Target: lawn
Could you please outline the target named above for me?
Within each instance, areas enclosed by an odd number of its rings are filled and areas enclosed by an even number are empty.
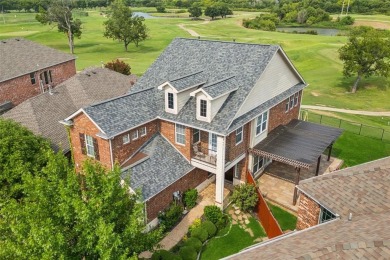
[[[201,260],[208,260],[219,259],[224,257],[238,252],[241,250],[258,242],[254,241],[258,238],[266,237],[264,230],[256,219],[252,217],[250,219],[250,223],[246,226],[250,227],[254,234],[254,237],[251,237],[248,232],[247,232],[237,224],[232,225],[229,233],[225,236],[219,238],[215,237],[210,240],[203,249],[201,256]],[[220,236],[226,234],[228,227],[219,232],[217,236]]]
[[[297,217],[294,215],[271,203],[267,202],[268,205],[273,215],[279,224],[280,228],[281,226],[282,231],[291,230],[295,230],[297,221]]]

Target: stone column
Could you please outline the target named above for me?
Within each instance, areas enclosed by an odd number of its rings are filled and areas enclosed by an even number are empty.
[[[217,206],[218,206],[222,209],[223,208],[224,190],[225,168],[225,137],[223,136],[217,136],[217,151],[216,172],[216,197],[215,195],[216,200],[215,202]]]

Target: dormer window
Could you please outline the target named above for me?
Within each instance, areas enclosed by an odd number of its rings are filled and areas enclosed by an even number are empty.
[[[200,101],[200,116],[203,117],[207,117],[207,101],[202,99]]]
[[[168,91],[167,96],[168,108],[170,109],[174,109],[174,94],[169,92]]]

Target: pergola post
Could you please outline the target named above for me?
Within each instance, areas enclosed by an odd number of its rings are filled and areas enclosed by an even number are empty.
[[[295,187],[294,192],[293,201],[293,205],[295,206],[297,202],[298,196],[298,191],[297,187]],[[297,175],[295,183],[295,185],[298,185],[300,180],[300,168],[298,167],[296,167]]]
[[[333,143],[331,143],[329,147],[328,158],[327,156],[327,161],[330,161],[331,154],[333,146]]]
[[[321,154],[318,158],[317,166],[316,171],[315,177],[316,176],[318,176],[319,172],[320,165],[321,159]]]

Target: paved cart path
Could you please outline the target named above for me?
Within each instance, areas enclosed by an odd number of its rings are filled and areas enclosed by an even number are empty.
[[[383,112],[366,111],[362,110],[356,110],[342,109],[329,107],[321,106],[301,105],[301,108],[308,109],[325,111],[338,112],[343,113],[360,115],[373,116],[386,116],[390,117],[390,113],[389,111]]]

